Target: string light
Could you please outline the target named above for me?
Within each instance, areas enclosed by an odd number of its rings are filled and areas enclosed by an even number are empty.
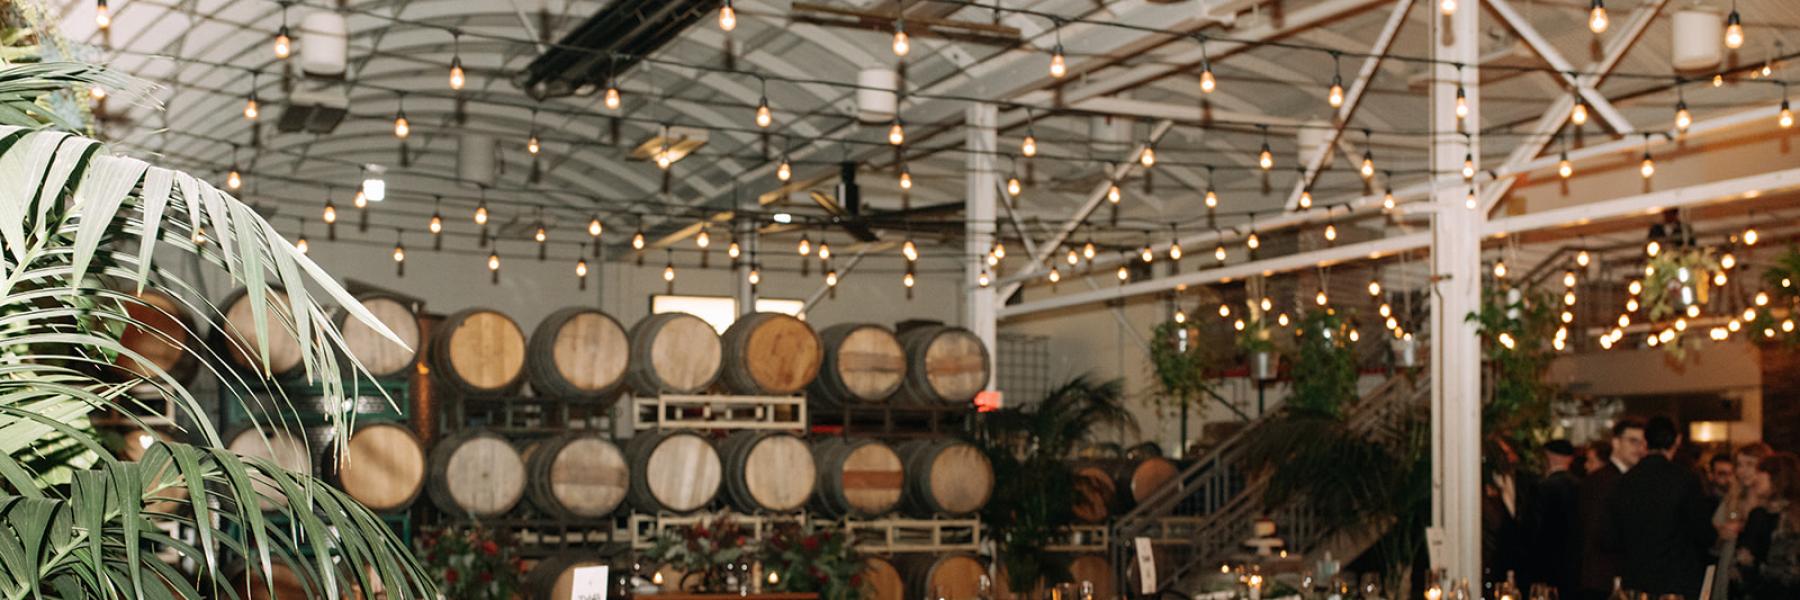
[[[1493,276],[1497,279],[1503,279],[1507,277],[1509,270],[1504,260],[1496,260],[1492,268]]]
[[[890,145],[898,146],[903,144],[905,140],[905,134],[902,122],[897,116],[888,131],[887,138]]]
[[[1200,90],[1205,94],[1211,94],[1216,90],[1217,84],[1215,76],[1210,66],[1210,61],[1202,61],[1202,69],[1199,81]]]
[[[363,191],[359,190],[353,197],[353,206],[358,209],[366,209],[369,202],[368,195]]]
[[[1019,196],[1022,192],[1022,182],[1015,176],[1009,178],[1006,184],[1006,190],[1009,195],[1013,197]]]
[[[1654,160],[1648,147],[1646,146],[1640,166],[1640,174],[1645,179],[1650,179],[1655,174],[1656,168]],[[1646,144],[1648,139],[1646,136]]]
[[[1117,279],[1122,283],[1129,280],[1129,269],[1125,266],[1121,265],[1116,272]]]
[[[604,226],[597,215],[591,218],[587,226],[587,231],[590,236],[597,239],[601,237],[604,231]]]
[[[1322,306],[1329,304],[1329,298],[1325,290],[1321,288],[1316,292],[1315,301],[1317,305]]]
[[[338,218],[337,210],[333,201],[328,198],[325,203],[322,214],[321,221],[329,225],[335,224]]]
[[[1360,167],[1360,174],[1366,180],[1372,179],[1375,174],[1375,166],[1373,161],[1372,150],[1366,149]]]
[[[1783,129],[1791,129],[1794,125],[1795,119],[1787,93],[1785,84],[1783,87],[1783,99],[1779,107],[1778,120],[1779,126]]]
[[[641,251],[645,249],[646,241],[644,233],[641,228],[635,231],[631,240],[631,244],[634,250]]]
[[[1067,73],[1067,69],[1066,60],[1064,54],[1064,48],[1060,40],[1060,23],[1056,31],[1057,41],[1052,51],[1048,69],[1051,77],[1058,79],[1063,78]]]
[[[1214,256],[1216,260],[1222,262],[1226,260],[1228,255],[1226,248],[1222,243],[1215,246]]]
[[[804,233],[802,237],[797,243],[796,248],[797,253],[801,256],[810,256],[812,251],[812,246],[809,237]]]
[[[295,241],[294,246],[296,250],[299,254],[305,255],[309,253],[310,245],[303,232]]]
[[[818,245],[818,256],[820,260],[825,261],[830,260],[832,253],[828,241],[823,238]]]
[[[226,182],[228,189],[235,191],[239,190],[242,185],[242,177],[238,168],[234,163],[227,175]]]
[[[453,32],[453,56],[450,66],[448,81],[449,87],[454,91],[459,91],[463,89],[466,83],[466,77],[463,65],[460,56],[460,32]]]
[[[1303,189],[1298,201],[1299,208],[1303,210],[1310,209],[1313,204],[1313,197],[1311,193],[1311,186],[1307,185]],[[1302,173],[1302,177],[1304,177],[1304,173]]]
[[[1118,205],[1122,199],[1122,190],[1115,182],[1110,184],[1106,196],[1110,204]]]
[[[786,156],[784,155],[777,168],[776,173],[778,180],[784,183],[789,181],[792,176],[792,170],[791,165]]]
[[[488,257],[486,263],[488,270],[497,273],[500,267],[500,258],[496,250],[493,250]]]
[[[1336,241],[1338,234],[1334,224],[1329,224],[1329,222],[1324,231],[1324,236],[1327,241]]]
[[[753,286],[761,283],[760,267],[753,263],[750,269],[746,276],[746,281]]]
[[[589,272],[589,267],[587,262],[584,257],[582,258],[578,258],[575,268],[575,272],[578,278],[585,278]]]
[[[772,125],[773,121],[772,111],[769,105],[766,93],[766,80],[763,80],[763,92],[759,98],[758,105],[755,112],[754,121],[757,127],[766,129]]]
[[[1466,89],[1462,84],[1460,75],[1461,69],[1459,65],[1458,69],[1459,77],[1459,82],[1455,94],[1454,113],[1459,120],[1465,119],[1469,116],[1470,112]]]
[[[910,237],[903,242],[902,249],[902,253],[908,262],[916,262],[919,258],[920,254],[914,242]]]
[[[406,258],[406,252],[403,243],[397,241],[392,253],[392,258],[395,263],[403,263]]]
[[[1327,94],[1328,104],[1333,108],[1340,108],[1343,104],[1345,100],[1341,74],[1340,56],[1335,50],[1332,54],[1334,65],[1334,74]]]
[[[1588,109],[1585,100],[1577,99],[1576,103],[1571,110],[1570,120],[1574,125],[1579,126],[1585,125],[1588,121],[1589,117]]]
[[[1468,190],[1465,196],[1465,208],[1471,210],[1476,209],[1479,205],[1479,200],[1475,187],[1471,185]]]
[[[733,6],[731,0],[725,0],[721,7],[719,12],[718,23],[721,30],[728,32],[735,30],[737,23],[737,17]]]
[[[1007,254],[1003,241],[996,241],[991,253],[994,258],[998,260],[1003,260]]]
[[[1661,247],[1660,242],[1652,240],[1645,245],[1645,252],[1648,257],[1655,257],[1660,253]]]
[[[1454,14],[1458,7],[1457,0],[1440,0],[1439,7],[1442,14],[1446,16],[1450,16]]]
[[[1461,173],[1466,182],[1474,179],[1476,172],[1476,165],[1471,152],[1465,154],[1465,159],[1462,164]]]
[[[902,164],[900,168],[900,172],[898,180],[899,187],[903,190],[911,190],[914,184],[909,168],[906,164]]]
[[[829,269],[826,274],[825,279],[827,286],[835,288],[839,281],[839,275],[835,269]]]
[[[1588,25],[1591,31],[1596,34],[1604,33],[1608,28],[1610,22],[1602,0],[1592,0],[1588,21]]]
[[[667,283],[672,284],[676,276],[676,272],[672,260],[672,251],[671,251],[665,265],[665,268],[662,273],[663,280]]]
[[[1156,162],[1155,148],[1147,143],[1139,157],[1141,165],[1147,169],[1153,167]]]
[[[1090,240],[1085,242],[1082,250],[1082,254],[1085,259],[1092,261],[1096,256],[1096,245]]]
[[[1724,42],[1727,48],[1735,50],[1741,48],[1745,41],[1745,37],[1740,14],[1737,9],[1734,0],[1732,9],[1727,16],[1724,34]]]
[[[1256,233],[1253,230],[1246,239],[1246,245],[1249,250],[1257,250],[1260,246],[1260,240]]]
[[[740,244],[734,237],[729,243],[727,249],[727,253],[728,257],[735,260],[739,258],[742,252]]]
[[[916,282],[916,278],[910,266],[904,274],[902,280],[903,285],[910,290],[910,289],[914,287]]]
[[[1584,249],[1579,252],[1576,257],[1576,262],[1578,266],[1585,267],[1589,266],[1591,262],[1591,258],[1589,252]]]
[[[484,198],[478,204],[473,214],[473,221],[479,225],[486,225],[489,220],[489,212]]]
[[[257,74],[252,72],[251,79],[251,85],[243,111],[243,115],[246,120],[255,121],[259,119],[260,115],[260,110],[257,92]]]
[[[978,286],[982,288],[986,288],[990,286],[991,282],[991,278],[988,270],[984,268],[979,273],[977,279]]]
[[[1066,261],[1070,266],[1078,265],[1080,260],[1079,254],[1076,249],[1070,248],[1066,255]]]
[[[1178,307],[1177,308],[1173,316],[1174,323],[1183,324],[1187,321],[1187,316],[1184,310]]]
[[[287,60],[292,54],[292,44],[291,31],[287,23],[287,2],[282,2],[282,22],[273,39],[273,51],[278,60]],[[105,7],[105,0],[100,0],[100,6]]]
[[[1152,248],[1147,242],[1140,250],[1141,259],[1146,263],[1150,263],[1154,261],[1154,253]]]
[[[1678,132],[1685,133],[1693,123],[1692,117],[1684,98],[1678,98],[1675,113],[1675,124]]]
[[[620,91],[614,82],[609,79],[609,84],[603,95],[603,104],[607,109],[615,111],[619,110],[622,105],[622,99]]]
[[[1384,210],[1391,211],[1397,207],[1397,199],[1391,186],[1392,176],[1388,172],[1387,177],[1389,184],[1384,187],[1383,199],[1382,201]]]
[[[410,134],[410,126],[404,112],[404,96],[401,96],[394,120],[394,125],[393,129],[395,137],[401,140],[407,139]]]
[[[430,218],[428,224],[428,231],[434,235],[440,235],[443,229],[443,224],[441,214],[436,209]]]
[[[540,140],[534,132],[528,139],[526,147],[530,156],[537,156],[541,149],[541,145]]]
[[[1371,297],[1379,297],[1382,291],[1382,287],[1378,280],[1374,279],[1371,279],[1368,284],[1367,288],[1368,292]]]
[[[894,33],[892,43],[892,51],[898,57],[905,57],[911,50],[910,39],[904,28],[904,24],[902,20],[896,19],[894,27]]]
[[[98,29],[105,30],[110,27],[112,20],[107,0],[96,0],[95,22]],[[278,57],[280,51],[278,43]]]
[[[1268,139],[1268,127],[1262,126],[1263,139],[1258,157],[1258,164],[1261,169],[1266,172],[1270,171],[1274,165],[1274,159]]]
[[[1021,154],[1028,158],[1037,156],[1038,150],[1038,143],[1031,125],[1028,124],[1028,129],[1026,134],[1021,143]]]
[[[1747,228],[1741,235],[1741,238],[1746,245],[1752,246],[1756,245],[1759,239],[1759,235],[1756,229],[1752,226]]]
[[[1567,179],[1573,176],[1573,166],[1566,151],[1560,153],[1558,165],[1558,175],[1563,179]]]

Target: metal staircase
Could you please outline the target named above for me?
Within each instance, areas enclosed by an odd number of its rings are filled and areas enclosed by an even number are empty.
[[[1348,558],[1368,547],[1375,539],[1345,540],[1317,524],[1308,505],[1298,501],[1270,508],[1262,503],[1268,479],[1246,464],[1248,444],[1280,413],[1275,411],[1258,419],[1186,467],[1175,479],[1115,521],[1112,532],[1114,565],[1119,565],[1134,594],[1140,592],[1135,574],[1135,538],[1149,538],[1156,554],[1157,595],[1181,590],[1190,577],[1207,574],[1238,551],[1239,544],[1250,537],[1254,519],[1264,516],[1274,519],[1289,551],[1307,555],[1329,543],[1334,554]],[[1346,417],[1353,429],[1382,439],[1403,434],[1397,425],[1407,412],[1424,406],[1430,390],[1427,376],[1399,372],[1346,408]]]

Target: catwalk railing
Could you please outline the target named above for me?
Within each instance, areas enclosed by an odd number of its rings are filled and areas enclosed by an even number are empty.
[[[1266,473],[1253,472],[1247,454],[1251,441],[1279,416],[1279,411],[1264,415],[1190,464],[1176,479],[1115,520],[1111,537],[1114,562],[1121,570],[1119,581],[1131,586],[1129,594],[1155,597],[1173,590],[1190,576],[1215,569],[1235,552],[1241,542],[1251,537],[1254,519],[1265,516],[1275,520],[1288,551],[1306,555],[1333,534],[1314,520],[1311,508],[1301,500],[1274,507],[1263,505],[1268,479]],[[1348,407],[1347,420],[1353,429],[1386,441],[1405,433],[1398,426],[1409,409],[1423,406],[1430,387],[1426,376],[1399,371]],[[1156,594],[1142,594],[1135,571],[1135,538],[1149,538],[1156,551]]]

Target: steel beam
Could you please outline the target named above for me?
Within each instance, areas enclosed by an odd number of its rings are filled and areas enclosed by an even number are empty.
[[[1617,108],[1602,94],[1595,89],[1596,81],[1590,81],[1577,74],[1574,65],[1568,60],[1521,14],[1516,11],[1507,0],[1488,0],[1484,3],[1511,29],[1518,34],[1529,48],[1558,72],[1560,79],[1575,90],[1609,127],[1621,135],[1630,135],[1635,131],[1631,124]],[[1634,27],[1627,27],[1628,32]]]
[[[1345,94],[1344,101],[1335,113],[1333,126],[1325,143],[1316,148],[1306,162],[1303,176],[1295,184],[1287,201],[1287,210],[1291,211],[1298,208],[1301,195],[1313,185],[1325,162],[1329,158],[1341,139],[1344,130],[1354,115],[1377,70],[1405,22],[1414,0],[1399,0],[1372,46],[1368,57],[1359,69],[1355,80]]]

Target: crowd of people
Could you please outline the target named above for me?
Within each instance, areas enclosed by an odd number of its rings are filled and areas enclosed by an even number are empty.
[[[1606,600],[1618,589],[1655,598],[1780,600],[1800,600],[1800,456],[1757,443],[1719,452],[1705,460],[1681,451],[1681,434],[1672,419],[1657,417],[1646,420],[1622,419],[1613,426],[1610,437],[1580,449],[1564,439],[1545,443],[1542,472],[1531,477],[1508,465],[1497,468],[1487,483],[1484,507],[1484,557],[1491,580],[1513,574],[1523,589],[1534,583],[1556,589],[1560,598]]]

